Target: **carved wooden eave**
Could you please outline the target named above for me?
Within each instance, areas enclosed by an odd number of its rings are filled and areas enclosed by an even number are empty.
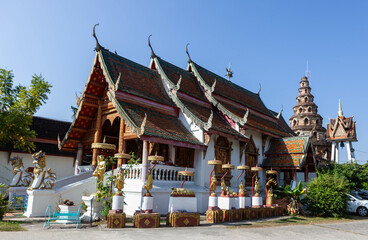
[[[84,135],[88,130],[88,128],[79,127],[75,127],[76,123],[79,119],[83,120],[87,122],[84,126],[91,126],[93,118],[95,117],[83,115],[82,110],[84,106],[89,106],[93,112],[93,108],[97,108],[99,106],[96,102],[100,97],[87,93],[87,88],[91,85],[95,86],[99,88],[103,88],[105,86],[102,84],[92,80],[92,76],[97,67],[97,63],[99,63],[99,57],[98,53],[96,53],[91,70],[90,71],[88,78],[80,97],[76,96],[76,100],[78,109],[73,120],[73,121],[64,137],[61,141],[58,136],[58,149],[65,151],[76,151],[78,147],[66,147],[65,145],[71,137],[69,136],[75,131],[81,133],[79,138],[73,142],[81,142]]]
[[[189,65],[188,69],[190,68],[202,87],[204,88],[205,95],[210,102],[216,107],[224,114],[234,121],[242,126],[246,124],[247,120],[248,113],[249,109],[247,111],[243,117],[244,118],[238,117],[238,116],[234,114],[226,108],[212,96],[212,92],[214,91],[216,80],[212,86],[207,85],[207,84],[201,76],[196,68],[194,63],[189,61]]]

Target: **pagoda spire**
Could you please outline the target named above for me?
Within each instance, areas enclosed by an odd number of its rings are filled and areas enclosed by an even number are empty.
[[[341,105],[341,101],[339,98],[339,104],[338,117],[343,117],[343,113]]]

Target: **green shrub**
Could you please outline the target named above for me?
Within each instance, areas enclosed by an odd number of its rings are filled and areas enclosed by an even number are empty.
[[[339,217],[345,214],[348,199],[346,194],[349,189],[349,183],[345,177],[335,173],[329,171],[324,173],[319,173],[317,178],[310,181],[307,186],[307,194],[303,202],[306,206],[309,211],[314,215],[327,217],[331,216],[335,217]]]

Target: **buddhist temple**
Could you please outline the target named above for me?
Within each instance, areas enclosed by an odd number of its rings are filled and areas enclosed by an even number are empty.
[[[197,197],[198,212],[204,213],[208,208],[209,173],[213,169],[206,163],[210,160],[218,160],[225,164],[237,166],[246,165],[250,167],[264,166],[264,170],[259,172],[261,194],[265,194],[266,169],[273,169],[291,174],[279,174],[280,182],[288,175],[294,180],[303,180],[309,177],[299,176],[295,172],[307,173],[315,170],[315,158],[311,138],[304,136],[296,137],[294,132],[285,121],[282,114],[268,109],[259,95],[231,82],[232,73],[230,67],[226,79],[205,68],[202,64],[193,61],[187,48],[188,61],[186,69],[173,65],[157,55],[149,41],[151,56],[150,65],[146,67],[116,54],[101,46],[95,34],[96,42],[96,54],[85,86],[81,95],[76,100],[78,110],[68,131],[59,142],[59,148],[64,151],[77,153],[76,166],[88,160],[92,167],[96,167],[99,150],[91,148],[91,144],[104,142],[114,144],[119,154],[132,154],[139,159],[139,164],[128,170],[125,181],[125,190],[126,213],[131,214],[139,208],[142,195],[144,191],[144,183],[150,164],[148,160],[149,156],[160,156],[164,158],[151,172],[154,183],[150,193],[155,196],[154,210],[162,214],[166,214],[171,188],[178,188],[182,179],[179,172],[193,172],[191,176],[187,177],[186,183]],[[231,169],[224,179],[226,186],[232,189],[237,188],[236,169]],[[215,168],[214,175],[219,185],[224,172],[220,165]],[[252,174],[247,170],[243,179],[245,187],[250,189]],[[117,167],[126,167],[126,160],[118,157]],[[322,121],[320,116],[316,126],[320,126]],[[317,110],[316,105],[311,105],[315,114]],[[291,144],[291,148],[279,148]],[[316,133],[320,133],[321,128],[317,127]],[[318,118],[309,118],[310,122]],[[309,81],[302,80],[303,85]]]
[[[293,108],[294,113],[289,120],[291,129],[299,136],[309,136],[313,144],[314,149],[316,153],[316,157],[318,162],[326,163],[331,157],[331,145],[326,139],[326,129],[322,126],[323,122],[323,118],[318,114],[318,106],[314,102],[314,97],[311,93],[311,88],[309,83],[309,79],[307,76],[303,76],[300,82],[299,93],[296,99],[297,103]]]

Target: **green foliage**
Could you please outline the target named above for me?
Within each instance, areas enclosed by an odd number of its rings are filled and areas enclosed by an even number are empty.
[[[15,207],[16,204],[20,204],[20,201],[23,199],[19,197],[16,197],[10,200],[7,200],[8,196],[8,190],[7,192],[8,187],[4,184],[0,183],[0,221],[2,221],[4,215]]]
[[[329,217],[331,216],[335,217],[339,217],[344,215],[347,204],[347,197],[346,193],[348,192],[350,186],[349,183],[345,177],[340,175],[336,172],[329,171],[324,173],[319,173],[317,178],[315,178],[309,182],[307,186],[308,188],[306,198],[303,199],[303,202],[311,213],[317,216]]]
[[[30,125],[32,124],[32,116],[47,99],[50,92],[51,85],[40,75],[33,75],[31,82],[31,86],[28,88],[22,85],[14,86],[13,81],[14,76],[12,72],[4,69],[0,69],[0,145],[12,144],[15,149],[31,152],[35,149],[35,144],[29,140],[36,137],[36,132],[30,129]]]
[[[288,198],[291,200],[289,213],[293,215],[299,213],[299,209],[300,197],[304,194],[305,194],[306,190],[307,189],[303,188],[303,184],[302,181],[299,181],[297,186],[295,187],[297,188],[292,189],[290,185],[288,185],[284,187],[278,186],[273,190],[274,196],[275,198],[279,199]]]
[[[103,210],[101,211],[101,215],[103,216],[107,216],[109,211],[112,207],[112,198],[115,193],[114,190],[115,183],[116,177],[115,175],[109,175],[105,173],[105,182],[99,181],[97,181],[97,188],[96,199],[98,202],[103,201]],[[140,160],[135,158],[134,153],[131,153],[131,157],[128,161],[125,168],[124,169],[124,175],[126,175],[128,171],[129,170],[139,163]],[[109,157],[110,163],[105,157],[106,168],[109,168],[111,166],[110,162],[114,164],[116,163],[113,157]]]

